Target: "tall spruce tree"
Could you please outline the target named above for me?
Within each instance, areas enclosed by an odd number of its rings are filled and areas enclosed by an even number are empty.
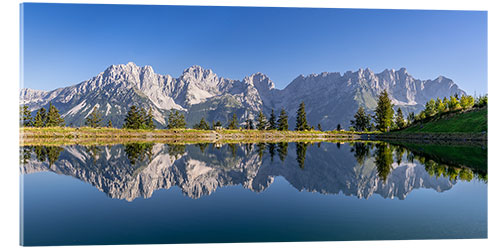
[[[193,127],[194,129],[205,130],[209,130],[210,128],[208,124],[205,120],[204,117],[202,117],[199,123],[194,125]]]
[[[318,123],[317,128],[319,131],[323,131],[320,123]]]
[[[393,106],[389,97],[387,90],[384,90],[380,95],[378,99],[377,106],[375,110],[375,120],[377,129],[383,132],[387,132],[390,128],[392,124],[394,113]]]
[[[288,126],[288,116],[285,110],[282,107],[280,114],[278,118],[278,127],[277,129],[281,131],[287,131],[289,129]]]
[[[276,117],[274,113],[274,109],[273,109],[269,118],[268,124],[268,128],[266,129],[271,130],[277,129],[276,121]]]
[[[86,118],[85,123],[85,125],[94,128],[96,128],[100,126],[100,122],[102,121],[102,114],[98,111],[97,107],[94,107],[94,108],[90,115]]]
[[[247,119],[245,122],[245,126],[244,124],[245,129],[249,130],[253,130],[254,128],[253,121],[251,119]]]
[[[436,104],[436,103],[434,99],[431,99],[426,103],[424,112],[425,112],[426,117],[430,117],[435,115],[437,113]]]
[[[473,107],[475,101],[473,96],[466,95],[462,95],[460,98],[460,106],[465,109],[467,109]]]
[[[137,106],[133,105],[132,105],[128,111],[127,116],[126,114],[125,121],[123,127],[123,128],[132,129],[138,129],[142,128],[143,122],[140,112],[139,108]]]
[[[342,129],[341,126],[341,124],[338,124],[336,130],[339,131]]]
[[[150,106],[147,114],[146,114],[144,119],[145,121],[145,127],[148,129],[155,129],[155,126],[153,120],[152,108]]]
[[[257,129],[260,130],[265,130],[267,126],[267,123],[266,118],[263,113],[264,112],[260,111],[257,119]]]
[[[50,102],[49,105],[49,109],[47,113],[46,123],[46,127],[63,126],[64,126],[65,123],[64,120],[59,113],[59,112],[55,106]]]
[[[23,105],[20,110],[20,125],[23,126],[32,126],[32,120],[31,113],[28,106],[27,105]]]
[[[441,114],[441,113],[445,112],[446,108],[446,106],[444,102],[439,98],[437,98],[435,106],[436,108],[437,113]]]
[[[353,126],[356,131],[361,131],[368,130],[370,125],[370,115],[366,114],[363,108],[364,107],[359,107],[358,110],[354,116],[354,120],[352,120],[350,121],[352,126]]]
[[[112,122],[113,121],[109,120],[108,121],[107,127],[110,128],[112,128],[113,127]]]
[[[296,126],[295,130],[300,131],[309,130],[310,128],[307,121],[306,116],[305,106],[304,102],[301,102],[301,103],[298,110],[297,111]]]
[[[396,113],[396,117],[395,121],[396,125],[399,129],[403,128],[407,125],[406,124],[401,108],[398,107],[398,109]]]
[[[232,118],[227,127],[227,129],[233,129],[233,130],[238,128],[238,122],[237,117],[235,113],[233,113]]]
[[[176,127],[176,116],[174,111],[170,110],[168,117],[168,122],[167,127],[168,129],[172,129]]]
[[[448,109],[451,110],[456,110],[461,108],[459,101],[456,96],[451,96],[448,103]]]
[[[147,129],[146,121],[147,115],[147,114],[146,110],[142,107],[139,109],[140,125],[140,129]]]
[[[186,124],[184,115],[182,114],[177,110],[175,112],[171,111],[170,112],[168,117],[168,121],[167,128],[169,129],[182,128],[186,128]]]
[[[412,124],[415,120],[415,116],[414,112],[410,112],[407,117],[407,122],[408,124]]]
[[[177,117],[177,128],[181,128],[185,129],[186,127],[186,123],[184,114],[180,113],[181,112],[176,111]]]
[[[46,121],[46,112],[45,108],[41,107],[37,112],[34,119],[33,124],[34,127],[45,127]]]

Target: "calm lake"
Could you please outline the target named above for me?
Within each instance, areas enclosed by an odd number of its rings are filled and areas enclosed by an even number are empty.
[[[211,144],[171,145],[165,144],[133,144],[101,146],[68,145],[64,146],[21,146],[21,245],[125,244],[236,242],[376,240],[487,238],[487,149],[479,146],[449,146],[408,144],[401,146],[384,143],[365,142],[347,143],[297,143]]]

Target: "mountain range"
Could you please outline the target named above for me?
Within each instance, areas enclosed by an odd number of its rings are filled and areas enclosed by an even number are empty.
[[[184,113],[189,128],[203,117],[208,121],[220,121],[226,125],[234,112],[242,125],[246,119],[255,119],[261,110],[268,116],[274,109],[276,116],[283,107],[289,115],[290,130],[294,128],[296,111],[301,102],[305,102],[308,121],[312,127],[321,124],[323,129],[334,129],[339,123],[344,128],[349,127],[349,122],[359,107],[363,107],[371,113],[376,106],[377,96],[386,88],[395,107],[400,107],[405,114],[422,110],[426,102],[432,98],[466,94],[450,79],[440,76],[433,80],[419,80],[410,75],[404,67],[398,70],[388,69],[376,74],[368,68],[355,71],[348,71],[343,74],[325,72],[320,74],[300,75],[283,89],[277,89],[271,79],[263,73],[255,73],[239,81],[220,77],[211,70],[196,66],[189,67],[177,78],[167,75],[162,75],[154,72],[151,66],[141,66],[131,63],[111,66],[93,78],[72,86],[47,91],[24,88],[20,90],[20,105],[28,105],[32,113],[43,107],[47,108],[50,102],[59,110],[68,126],[82,126],[86,118],[95,106],[103,115],[103,123],[111,120],[114,126],[121,127],[129,107],[133,105],[152,109],[155,123],[160,129],[167,125],[167,117],[170,110],[178,110]]]

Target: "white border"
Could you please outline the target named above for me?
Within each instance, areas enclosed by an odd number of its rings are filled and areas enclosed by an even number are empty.
[[[19,60],[19,4],[23,1],[15,0],[3,0],[0,8],[1,28],[0,45],[1,79],[0,103],[2,118],[1,151],[2,161],[0,176],[1,192],[0,244],[2,249],[9,249],[19,247],[19,182],[18,151],[18,122]],[[297,7],[358,8],[391,9],[436,9],[459,10],[488,10],[488,94],[490,98],[489,119],[489,156],[497,156],[498,148],[495,144],[499,138],[499,134],[495,129],[499,121],[498,117],[498,90],[500,83],[499,79],[498,48],[500,41],[498,35],[500,30],[499,23],[499,7],[495,6],[495,1],[478,0],[470,1],[457,0],[453,1],[419,0],[415,1],[379,0],[375,1],[365,0],[350,1],[346,0],[300,0],[204,0],[174,0],[170,1],[162,0],[111,0],[75,1],[70,0],[60,1],[47,1],[32,0],[28,2],[42,2],[130,4],[185,5],[240,6]],[[491,249],[499,245],[498,220],[498,189],[498,178],[497,161],[490,157],[488,165],[489,169],[488,194],[488,218],[489,228],[487,240],[434,240],[412,241],[373,241],[339,242],[285,243],[216,244],[162,245],[92,246],[92,249],[140,249],[144,248],[153,249],[200,249],[252,249],[256,248],[273,249],[308,249],[318,248],[355,249],[452,249]],[[54,247],[46,247],[43,249],[51,249]],[[85,249],[89,247],[77,246]]]

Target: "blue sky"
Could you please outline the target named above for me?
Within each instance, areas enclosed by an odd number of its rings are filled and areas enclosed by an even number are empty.
[[[404,66],[416,79],[433,79],[441,75],[451,78],[463,89],[471,94],[487,94],[487,13],[475,11],[372,10],[352,9],[209,7],[122,5],[41,4],[28,3],[21,6],[23,34],[24,87],[48,90],[75,84],[93,77],[113,64],[123,64],[131,61],[141,66],[151,65],[156,72],[177,77],[189,66],[196,65],[211,69],[220,76],[233,79],[239,79],[256,72],[266,73],[275,83],[277,88],[283,88],[300,74],[328,72],[342,72],[368,67],[377,73],[387,68],[399,69]]]

